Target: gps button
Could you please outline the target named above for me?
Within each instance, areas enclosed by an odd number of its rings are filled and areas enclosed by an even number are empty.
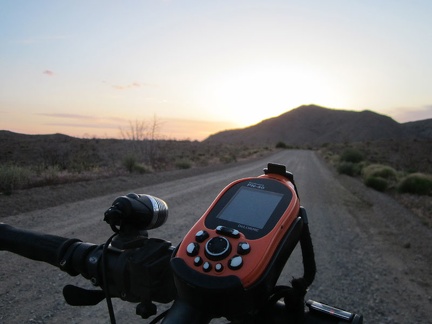
[[[237,255],[238,256],[235,256],[230,260],[228,264],[229,268],[233,270],[237,270],[241,268],[243,264],[243,260],[242,257]]]
[[[212,267],[211,263],[207,262],[206,261],[203,265],[203,268],[204,272],[208,272],[211,271]]]
[[[223,267],[224,268],[222,264],[221,263],[217,263],[215,266],[215,268],[216,272],[220,272],[223,271]]]
[[[237,253],[238,253],[242,255],[245,255],[249,253],[251,249],[250,244],[246,242],[241,242],[238,244]]]
[[[187,255],[190,256],[196,256],[198,254],[199,250],[199,245],[196,243],[190,243],[186,248]]]
[[[196,266],[200,266],[203,262],[202,258],[198,256],[196,257],[195,257],[194,261],[194,265]]]
[[[224,226],[218,226],[216,227],[216,231],[218,234],[222,234],[233,238],[238,238],[240,237],[240,233],[238,230],[234,229]]]
[[[231,246],[227,238],[220,236],[211,239],[207,242],[205,248],[205,252],[208,258],[214,260],[220,260],[226,257],[231,251]]]
[[[203,230],[199,230],[196,234],[195,237],[196,241],[200,243],[201,243],[209,237],[209,236],[208,232],[207,232]]]

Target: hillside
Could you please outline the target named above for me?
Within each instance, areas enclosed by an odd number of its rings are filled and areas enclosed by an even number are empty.
[[[410,134],[414,134],[417,138],[421,139],[425,138],[426,139],[432,139],[432,119],[425,119],[427,120],[423,120],[412,122],[410,122],[402,124],[402,127]]]
[[[255,125],[246,128],[224,131],[210,136],[204,142],[220,143],[224,142],[250,144],[268,144],[273,145],[278,142],[283,142],[288,145],[297,146],[319,146],[325,143],[360,142],[390,139],[432,139],[432,119],[416,122],[401,124],[386,116],[370,111],[354,111],[330,109],[312,105],[299,107],[274,118],[267,119]]]
[[[32,135],[19,134],[8,131],[0,131],[0,165],[16,165],[34,168],[37,174],[51,168],[59,171],[66,170],[79,173],[88,172],[94,177],[98,173],[105,173],[109,170],[107,177],[113,173],[126,172],[125,163],[132,157],[140,164],[156,171],[203,166],[242,160],[246,157],[254,156],[263,150],[274,149],[277,143],[281,142],[288,146],[303,148],[322,148],[324,144],[326,148],[337,154],[341,153],[345,148],[345,144],[354,145],[367,156],[371,163],[388,163],[398,170],[432,172],[432,119],[400,124],[389,117],[369,111],[360,112],[322,108],[318,106],[302,106],[276,117],[268,119],[248,128],[225,131],[212,135],[203,142],[166,140],[152,141],[138,141],[107,139],[80,139],[60,134]]]

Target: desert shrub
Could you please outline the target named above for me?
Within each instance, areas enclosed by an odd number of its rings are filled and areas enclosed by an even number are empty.
[[[53,166],[49,166],[42,174],[42,176],[46,184],[54,184],[58,182],[60,174],[61,173],[60,166],[55,165]]]
[[[29,183],[31,178],[31,171],[27,168],[17,166],[13,165],[0,165],[0,189],[3,193],[8,195],[12,194],[13,190],[21,188]]]
[[[137,160],[135,156],[131,155],[127,155],[123,160],[123,165],[127,170],[130,173],[134,172],[135,167],[137,164]]]
[[[387,188],[388,188],[389,184],[387,180],[381,177],[374,176],[370,176],[366,178],[365,178],[364,182],[366,186],[370,187],[378,191],[384,192]]]
[[[341,155],[340,160],[345,162],[358,163],[362,161],[363,161],[364,158],[363,153],[358,150],[351,148],[347,148]]]
[[[432,176],[426,174],[418,173],[414,173],[409,175],[402,179],[398,186],[398,191],[402,193],[409,193],[421,195],[432,195]]]
[[[341,174],[345,174],[351,176],[355,176],[360,174],[361,170],[361,166],[357,163],[348,162],[344,161],[345,162],[340,162],[337,166],[337,171]]]
[[[176,168],[181,169],[188,169],[192,167],[192,162],[190,160],[186,159],[181,159],[175,162],[175,164]]]
[[[235,154],[231,153],[230,153],[223,155],[219,157],[220,162],[226,164],[233,162],[237,162],[237,158]]]
[[[141,163],[138,162],[136,157],[133,155],[127,155],[123,160],[123,165],[127,170],[130,173],[138,173],[142,174],[152,172],[152,168],[149,166],[145,164]]]
[[[372,177],[379,177],[385,179],[393,180],[397,178],[397,174],[396,170],[389,166],[378,164],[372,164],[363,168],[362,171],[363,177],[366,179]]]
[[[100,157],[98,154],[96,144],[94,141],[87,140],[83,140],[72,147],[69,159],[67,162],[66,169],[69,171],[81,173],[81,172],[90,171],[97,166],[100,162]]]
[[[321,149],[321,154],[325,160],[329,162],[331,165],[336,166],[340,163],[340,156],[336,154],[335,154],[329,150],[324,150],[326,149],[322,150]]]
[[[275,147],[278,148],[286,149],[290,147],[285,143],[283,141],[279,141],[279,143],[278,141]]]
[[[364,181],[365,185],[374,189],[378,191],[383,191],[387,190],[390,186],[394,186],[396,182],[397,176],[397,171],[389,166],[378,164],[372,164],[367,166],[362,169],[362,174]]]
[[[136,163],[133,168],[133,172],[141,174],[148,173],[152,172],[152,167],[142,163]]]

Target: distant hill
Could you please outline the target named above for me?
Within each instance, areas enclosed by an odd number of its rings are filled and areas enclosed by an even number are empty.
[[[423,120],[405,123],[401,124],[402,126],[408,134],[411,134],[417,138],[421,139],[425,138],[428,139],[432,139],[432,119],[425,119],[427,120]]]
[[[208,137],[204,142],[221,143],[225,142],[251,144],[269,144],[273,145],[278,142],[282,142],[288,145],[299,146],[311,145],[315,146],[327,143],[356,142],[370,141],[388,139],[406,139],[410,138],[427,139],[432,139],[432,119],[401,124],[389,117],[370,111],[354,111],[326,108],[314,105],[299,107],[274,118],[267,119],[255,125],[246,128],[223,131]]]

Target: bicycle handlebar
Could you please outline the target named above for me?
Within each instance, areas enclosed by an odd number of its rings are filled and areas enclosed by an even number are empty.
[[[53,235],[49,235],[16,228],[6,224],[0,223],[0,250],[6,250],[33,260],[45,262],[57,267],[73,276],[80,274],[85,278],[90,280],[94,286],[104,287],[104,275],[106,274],[107,289],[110,297],[118,297],[126,301],[140,303],[137,309],[142,315],[148,317],[155,313],[151,301],[163,303],[171,302],[175,296],[175,288],[169,267],[169,262],[173,248],[169,242],[163,240],[151,238],[142,238],[133,248],[125,250],[119,250],[110,246],[104,254],[103,250],[106,245],[97,245],[89,243],[85,243],[78,239],[71,239]],[[67,285],[63,291],[66,301],[73,306],[84,305],[95,305],[106,297],[106,291],[90,291]],[[105,272],[103,261],[103,254],[105,258]]]
[[[67,245],[66,242],[74,243],[70,239],[58,236],[38,233],[27,230],[15,228],[9,225],[0,222],[0,249],[9,251],[14,253],[36,261],[42,261],[57,267],[60,267],[59,258],[59,254],[61,254],[62,247]],[[76,242],[80,240],[72,240]]]
[[[173,248],[169,242],[159,239],[143,237],[130,248],[125,250],[120,250],[110,245],[85,243],[78,239],[73,239],[16,228],[0,222],[0,250],[5,250],[36,261],[42,261],[57,267],[73,276],[80,274],[94,284],[106,290],[91,291],[68,285],[64,288],[63,293],[67,302],[72,306],[85,305],[94,305],[104,299],[109,292],[109,297],[118,297],[126,301],[138,303],[137,314],[145,318],[156,314],[156,308],[151,302],[168,303],[174,300],[174,303],[163,321],[164,324],[181,323],[208,323],[211,319],[208,315],[194,308],[183,301],[176,298],[176,290],[169,264]],[[344,311],[312,301],[308,301],[309,310],[304,315],[301,323],[363,323],[363,316]],[[297,323],[293,314],[289,312],[283,303],[277,302],[267,309],[264,308],[253,320],[269,323]],[[108,286],[102,285],[105,277]]]

